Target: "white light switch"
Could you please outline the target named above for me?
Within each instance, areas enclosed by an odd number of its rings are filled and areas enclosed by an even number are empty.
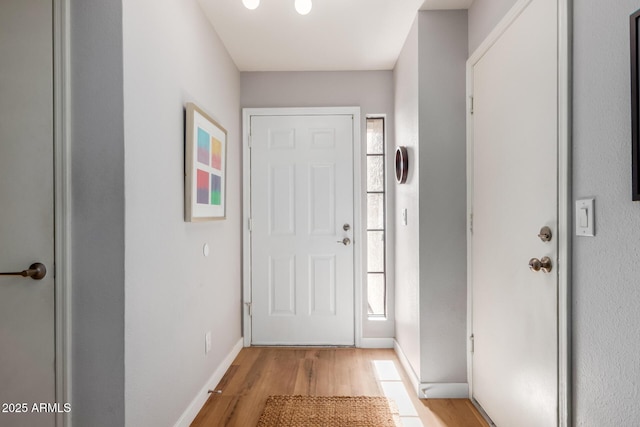
[[[575,212],[576,236],[595,236],[594,219],[594,198],[586,199],[577,200],[575,206]]]
[[[211,331],[207,331],[205,335],[205,354],[209,353],[211,349]]]
[[[579,227],[583,228],[588,227],[588,209],[583,207],[579,208],[578,221]]]

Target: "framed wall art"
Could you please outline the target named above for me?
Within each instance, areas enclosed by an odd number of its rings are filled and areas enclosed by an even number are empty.
[[[185,158],[185,221],[190,222],[226,219],[226,167],[227,131],[201,109],[192,103],[188,103],[186,107]]]

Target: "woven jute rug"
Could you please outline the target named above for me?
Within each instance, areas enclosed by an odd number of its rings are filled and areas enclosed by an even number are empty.
[[[259,420],[257,427],[400,427],[401,423],[398,411],[394,401],[383,397],[355,396],[301,396],[279,395],[268,397],[265,408]]]

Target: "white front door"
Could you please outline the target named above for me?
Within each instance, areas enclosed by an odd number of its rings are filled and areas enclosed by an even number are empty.
[[[18,276],[0,276],[0,405],[0,425],[8,427],[50,427],[55,425],[55,413],[33,413],[33,405],[43,403],[53,404],[55,400],[54,234],[53,153],[53,27],[52,1],[43,0],[3,0],[0,4],[0,272],[5,273],[24,271],[37,262],[43,263],[50,272],[41,280]]]
[[[300,115],[296,116],[251,116],[251,216],[252,334],[251,343],[262,345],[354,345],[354,337],[353,153],[354,133],[353,115]]]
[[[558,0],[532,0],[495,42],[472,66],[473,84],[473,185],[472,196],[473,228],[471,240],[472,274],[472,325],[475,351],[472,356],[472,395],[497,426],[550,427],[558,424],[558,99]],[[530,259],[550,258],[551,272],[532,271],[529,265]],[[538,235],[544,225],[552,231],[551,241],[544,241]]]

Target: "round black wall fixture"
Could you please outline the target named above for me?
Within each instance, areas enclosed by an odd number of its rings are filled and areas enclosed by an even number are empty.
[[[398,146],[396,150],[395,157],[395,169],[396,179],[399,184],[402,184],[406,182],[407,178],[409,162],[408,161],[408,153],[406,147],[402,146]]]

